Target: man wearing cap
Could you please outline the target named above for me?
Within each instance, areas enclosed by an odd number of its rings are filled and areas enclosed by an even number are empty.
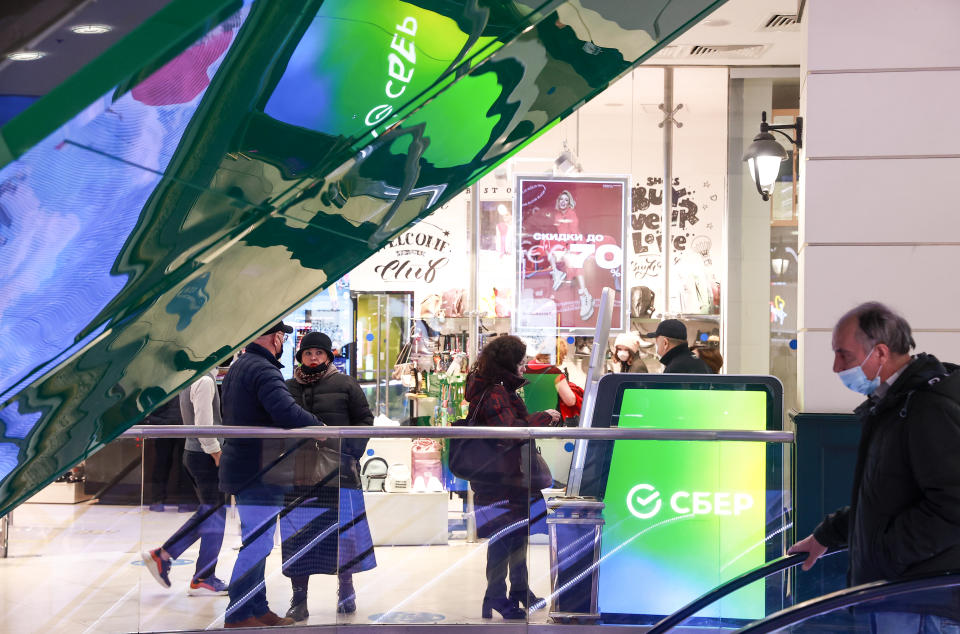
[[[708,374],[713,374],[712,370],[705,362],[694,355],[688,346],[686,326],[679,320],[673,319],[668,319],[661,322],[653,333],[641,335],[645,338],[656,338],[656,353],[664,367],[663,373]]]
[[[247,628],[294,624],[293,619],[281,617],[268,609],[265,584],[265,561],[273,547],[276,519],[282,504],[284,488],[263,482],[263,440],[254,438],[227,438],[223,441],[219,475],[221,491],[235,495],[240,516],[243,544],[234,567],[229,586],[230,601],[226,610],[224,628]],[[283,343],[294,329],[280,321],[245,347],[245,352],[231,366],[222,386],[223,422],[228,425],[296,428],[323,424],[318,418],[298,405],[290,393],[280,372]]]

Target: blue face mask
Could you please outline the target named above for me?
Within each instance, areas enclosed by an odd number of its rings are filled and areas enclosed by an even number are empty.
[[[869,359],[875,349],[875,345],[860,365],[837,373],[838,376],[845,386],[852,391],[868,396],[872,394],[880,384],[880,369],[878,369],[877,374],[873,379],[868,379],[865,374],[862,368],[863,364]]]

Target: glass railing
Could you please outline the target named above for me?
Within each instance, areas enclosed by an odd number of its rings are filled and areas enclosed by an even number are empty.
[[[226,622],[255,626],[289,614],[301,625],[598,623],[652,625],[714,587],[782,555],[792,539],[787,481],[781,467],[792,446],[791,432],[700,430],[432,427],[267,429],[219,427],[226,458],[219,471],[196,440],[198,430],[182,426],[136,427],[87,462],[85,482],[63,484],[62,496],[98,493],[98,499],[55,505],[50,488],[12,513],[9,557],[0,561],[5,601],[0,611],[11,631],[179,631],[223,628]],[[686,624],[723,628],[745,625],[790,606],[789,575],[779,573],[741,589],[693,616]],[[563,497],[576,442],[587,445],[583,485],[597,500]],[[473,486],[451,473],[451,444],[460,444],[453,471],[472,470]],[[177,477],[189,483],[192,473],[204,498],[178,486]],[[181,459],[175,446],[192,436]]]

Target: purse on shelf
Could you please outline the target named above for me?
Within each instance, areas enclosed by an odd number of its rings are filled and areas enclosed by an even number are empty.
[[[368,459],[364,464],[361,473],[361,479],[363,482],[363,490],[369,492],[381,492],[385,491],[385,481],[388,470],[388,463],[381,457],[374,456]]]

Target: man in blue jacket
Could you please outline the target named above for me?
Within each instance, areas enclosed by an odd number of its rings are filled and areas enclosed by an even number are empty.
[[[265,585],[265,560],[273,548],[276,519],[282,505],[283,487],[265,482],[264,472],[274,456],[264,456],[264,440],[249,438],[229,438],[224,440],[219,470],[221,491],[235,495],[240,516],[243,544],[234,567],[229,586],[229,600],[224,628],[247,628],[294,624],[292,619],[281,617],[268,609]],[[222,386],[223,422],[227,425],[297,428],[324,424],[313,415],[296,404],[284,382],[278,360],[283,350],[283,344],[293,329],[281,321],[248,345],[244,353],[231,366]]]

